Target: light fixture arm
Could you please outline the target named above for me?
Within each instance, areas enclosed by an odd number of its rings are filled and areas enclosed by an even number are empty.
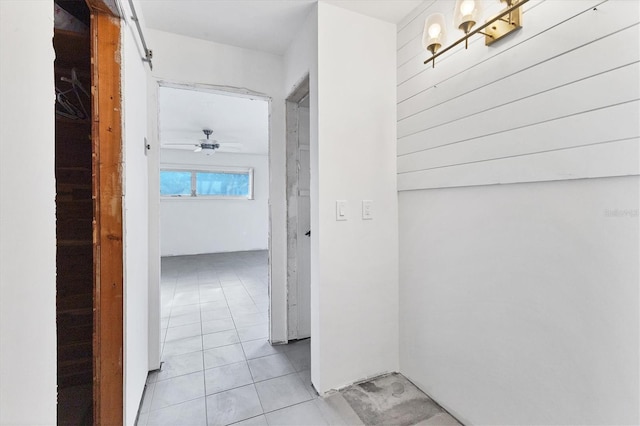
[[[468,39],[474,35],[479,34],[486,34],[481,32],[497,21],[502,19],[504,16],[509,15],[529,1],[530,0],[521,0],[517,2],[512,4],[506,9],[505,9],[482,25],[474,30],[466,34],[461,38],[449,46],[439,51],[431,57],[424,61],[424,64],[431,62],[435,63],[435,59],[456,46],[463,42],[467,42]]]

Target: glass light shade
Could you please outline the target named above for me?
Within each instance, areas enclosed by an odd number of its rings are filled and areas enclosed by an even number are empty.
[[[423,47],[427,50],[434,54],[446,41],[446,29],[445,18],[442,13],[434,13],[427,18],[425,22],[423,34]]]
[[[481,19],[482,11],[482,6],[480,0],[457,0],[455,5],[454,14],[454,23],[455,27],[460,29],[467,34],[475,24]]]

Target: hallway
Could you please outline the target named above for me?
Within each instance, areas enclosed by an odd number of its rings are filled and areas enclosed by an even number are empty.
[[[150,373],[137,425],[182,425],[231,424],[249,419],[246,424],[359,424],[358,418],[339,395],[332,399],[319,399],[311,386],[309,339],[278,347],[268,344],[268,302],[267,251],[255,251],[162,258],[162,334],[163,338],[162,371]]]

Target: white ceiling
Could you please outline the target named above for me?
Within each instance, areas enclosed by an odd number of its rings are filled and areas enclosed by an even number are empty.
[[[282,55],[301,28],[306,17],[317,0],[140,0],[144,17],[148,27],[164,31],[225,44]],[[328,3],[383,20],[394,23],[398,22],[419,4],[423,0],[324,0]]]
[[[397,24],[415,8],[424,1],[421,0],[323,0],[327,3],[340,7],[354,11],[361,14],[369,16],[392,23]]]
[[[213,134],[210,138],[216,140],[221,146],[218,152],[233,152],[268,155],[268,102],[264,100],[233,96],[211,92],[167,87],[160,87],[159,92],[159,135],[161,147],[166,148],[167,144],[179,144],[183,147],[172,147],[176,149],[193,150],[196,144],[206,137],[203,132],[205,128],[213,130]]]
[[[282,55],[300,29],[317,0],[140,0],[146,25],[151,28],[230,45]],[[185,144],[185,149],[191,149],[205,137],[202,130],[208,127],[214,131],[212,138],[221,143],[220,153],[231,149],[225,149],[225,143],[242,143],[242,153],[268,154],[268,105],[266,101],[230,96],[211,92],[162,87],[159,98],[160,146],[168,144]],[[392,23],[397,23],[423,1],[421,0],[323,0],[331,4]]]

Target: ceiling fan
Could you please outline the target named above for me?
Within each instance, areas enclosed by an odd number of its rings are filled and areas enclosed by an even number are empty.
[[[202,129],[207,139],[200,139],[198,143],[186,142],[188,143],[174,143],[162,144],[162,148],[177,149],[193,149],[193,152],[204,152],[209,155],[222,147],[224,151],[241,151],[242,144],[236,143],[220,143],[214,139],[209,138],[213,134],[213,130],[209,129]]]

